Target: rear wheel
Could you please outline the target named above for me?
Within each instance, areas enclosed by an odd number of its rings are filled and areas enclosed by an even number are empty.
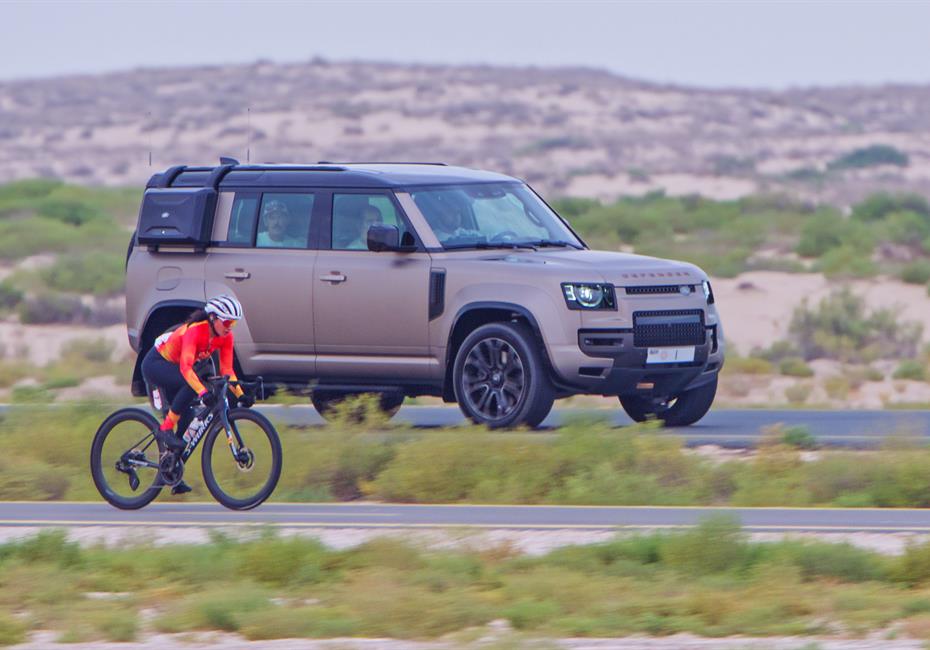
[[[148,504],[159,494],[161,487],[156,487],[160,450],[153,433],[160,425],[153,415],[140,409],[126,408],[111,414],[99,427],[93,439],[90,456],[91,473],[95,485],[103,498],[115,507],[128,510],[141,508]]]
[[[535,337],[529,327],[521,323],[491,323],[475,329],[463,342],[457,353],[453,370],[454,391],[460,408],[473,422],[493,428],[505,428],[523,425],[536,427],[545,419],[553,405],[555,393],[548,376],[541,351]]]
[[[717,377],[713,381],[683,393],[677,397],[663,398],[652,398],[636,396],[619,396],[622,406],[631,419],[637,422],[642,422],[652,418],[664,421],[665,426],[672,427],[688,426],[700,420],[709,410],[714,400],[717,387]]]
[[[330,419],[333,415],[336,405],[349,397],[361,394],[327,389],[314,389],[311,395],[312,404],[324,419]],[[400,409],[405,399],[404,393],[399,392],[377,392],[379,409],[389,418],[393,417]],[[360,421],[364,416],[360,412],[354,419]]]
[[[261,414],[250,409],[239,408],[228,411],[229,426],[239,434],[233,445],[227,443],[226,432],[220,419],[216,419],[204,439],[202,455],[202,470],[204,481],[213,497],[225,507],[236,510],[244,510],[256,507],[269,497],[277,485],[282,470],[282,449],[278,435],[273,425]]]

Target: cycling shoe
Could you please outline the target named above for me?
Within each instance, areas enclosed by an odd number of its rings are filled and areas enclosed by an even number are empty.
[[[159,429],[155,431],[155,438],[166,448],[171,451],[179,452],[185,450],[186,444],[182,439],[175,435],[174,431]]]
[[[176,495],[184,494],[192,491],[192,488],[185,482],[182,479],[178,484],[172,487],[171,494]]]

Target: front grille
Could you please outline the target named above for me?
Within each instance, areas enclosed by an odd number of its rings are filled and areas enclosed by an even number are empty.
[[[695,285],[659,285],[637,286],[625,287],[626,295],[647,295],[670,294],[680,294],[680,286],[688,286],[693,294],[695,290]]]
[[[661,347],[668,346],[701,345],[705,342],[705,329],[703,319],[704,314],[702,310],[641,311],[633,313],[634,329],[634,347]]]

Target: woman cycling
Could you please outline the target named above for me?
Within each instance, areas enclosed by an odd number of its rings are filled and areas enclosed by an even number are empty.
[[[207,358],[215,351],[219,351],[220,373],[236,380],[233,364],[233,339],[232,328],[243,315],[241,304],[232,296],[222,295],[209,300],[203,309],[195,311],[182,325],[159,336],[142,362],[142,373],[147,385],[161,389],[170,408],[156,436],[171,451],[182,451],[187,444],[180,437],[183,431],[173,432],[181,416],[186,413],[195,397],[199,397],[205,406],[211,407],[215,400],[214,395],[205,388],[193,368],[194,363]],[[251,406],[251,399],[243,396],[242,388],[235,384],[231,388],[242,406]],[[172,490],[175,494],[190,491],[190,487],[182,482]]]

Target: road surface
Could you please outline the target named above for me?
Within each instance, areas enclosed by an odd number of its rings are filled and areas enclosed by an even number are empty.
[[[615,530],[675,529],[693,526],[702,519],[715,514],[727,514],[736,518],[746,531],[754,532],[887,533],[930,533],[930,509],[834,509],[661,507],[418,505],[352,503],[346,504],[311,504],[267,503],[252,511],[234,512],[213,503],[154,503],[139,511],[120,511],[102,502],[0,502],[0,527],[135,527],[144,526],[208,528],[270,525],[293,528],[392,529],[422,529]]]

